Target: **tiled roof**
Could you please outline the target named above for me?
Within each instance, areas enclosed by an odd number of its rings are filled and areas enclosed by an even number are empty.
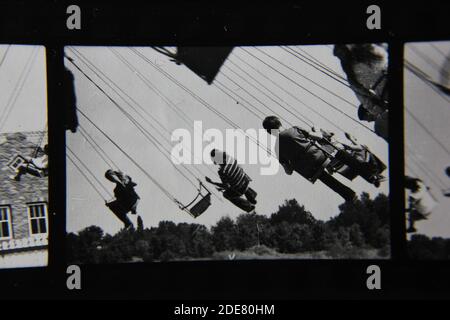
[[[42,135],[44,132],[28,132],[6,133],[0,134],[0,200],[10,199],[16,191],[22,193],[40,190],[44,191],[47,187],[47,179],[44,180],[27,175],[23,177],[23,181],[19,183],[11,180],[10,176],[16,173],[7,166],[15,156],[20,155],[26,157],[31,157],[35,156],[38,144],[42,141]],[[47,139],[47,134],[44,134],[44,140],[41,145],[43,147]],[[43,152],[38,152],[37,156],[41,156]]]

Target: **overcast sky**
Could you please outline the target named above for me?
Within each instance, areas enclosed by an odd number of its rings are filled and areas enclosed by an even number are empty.
[[[406,148],[406,174],[419,177],[430,187],[433,195],[438,200],[438,205],[428,220],[418,222],[416,226],[418,232],[431,236],[437,236],[450,237],[450,198],[443,196],[441,188],[450,188],[450,180],[444,173],[445,168],[450,166],[449,155],[426,131],[411,115],[417,118],[448,151],[450,147],[449,129],[450,107],[448,98],[446,100],[411,72],[405,69],[405,106],[409,112],[405,112]],[[407,44],[405,50],[405,59],[419,68],[427,74],[434,80],[449,86],[450,82],[449,74],[450,70],[450,42],[434,42],[432,43],[415,43]]]
[[[138,51],[243,129],[262,127],[261,120],[243,107],[247,104],[242,98],[260,110],[261,117],[272,114],[263,103],[291,123],[301,126],[305,126],[302,122],[281,108],[273,99],[290,109],[311,120],[315,126],[330,130],[341,136],[343,132],[335,127],[343,128],[372,149],[384,162],[388,165],[388,145],[384,140],[361,126],[358,121],[353,121],[312,95],[297,86],[247,53],[248,51],[353,118],[357,120],[356,107],[358,101],[350,89],[320,72],[278,47],[260,47],[259,49],[313,80],[349,102],[345,102],[308,81],[252,47],[234,49],[216,78],[216,83],[221,83],[231,90],[230,94],[242,96],[231,99],[214,85],[209,85],[183,65],[177,65],[167,57],[149,48],[137,48]],[[187,203],[196,196],[196,189],[175,170],[173,166],[111,102],[75,68],[66,59],[65,64],[74,73],[78,107],[85,113],[153,177],[180,201]],[[79,116],[81,125],[116,163],[137,182],[136,192],[142,197],[138,209],[146,227],[155,226],[163,220],[204,224],[210,226],[226,215],[234,218],[242,212],[226,200],[221,201],[213,197],[213,204],[203,215],[196,219],[183,212],[172,202],[132,163],[83,118]],[[281,168],[276,176],[260,176],[258,165],[243,165],[244,170],[253,178],[252,186],[258,193],[257,214],[271,215],[284,200],[295,198],[318,219],[327,220],[339,213],[338,207],[344,200],[320,182],[312,184],[296,173],[288,177]],[[192,129],[134,73],[106,47],[77,47],[75,48],[153,116],[144,116],[156,127],[161,124],[171,132],[178,128]],[[104,201],[79,173],[69,160],[67,167],[68,195],[68,207],[67,228],[69,232],[77,231],[91,225],[98,225],[109,233],[116,233],[123,225],[104,205]],[[194,120],[203,120],[203,129],[216,128],[222,131],[232,127],[127,48],[118,47],[114,49],[149,79],[151,83]],[[85,140],[79,132],[74,134],[69,132],[67,136],[67,145],[86,165],[111,193],[115,186],[104,178],[104,173],[108,166]],[[169,150],[173,147],[126,104],[106,85],[76,56],[71,48],[66,47],[66,54],[74,59],[75,63],[108,93],[143,126]],[[332,46],[321,45],[296,47],[304,50],[343,76],[339,61],[332,53]],[[335,176],[345,184],[351,187],[359,194],[364,191],[375,197],[380,191],[388,195],[388,180],[377,189],[359,177],[351,182],[337,175]],[[286,93],[245,64],[240,59],[247,62],[292,95]],[[205,174],[218,181],[218,176],[210,173],[205,165],[195,165]],[[269,89],[263,88],[231,63],[236,64]],[[315,110],[320,116],[305,108],[291,95]],[[254,84],[272,97],[271,100],[248,83]],[[160,130],[165,137],[170,139],[170,135]],[[240,78],[230,70],[240,74],[245,80]],[[227,76],[240,85],[232,83]]]
[[[41,131],[45,129],[47,117],[46,57],[45,52],[45,47],[41,46],[15,45],[0,45],[0,62],[3,61],[0,67],[0,86],[1,90],[0,99],[0,133],[24,131]],[[4,124],[2,127],[2,120]]]

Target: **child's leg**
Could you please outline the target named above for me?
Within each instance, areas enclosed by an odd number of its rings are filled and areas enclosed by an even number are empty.
[[[253,190],[253,189],[249,187],[245,193],[245,196],[252,204],[256,204],[257,202],[256,198],[257,196],[257,192]]]
[[[227,190],[223,194],[225,198],[241,209],[247,212],[251,212],[255,207],[256,206],[246,199],[243,198],[237,194],[233,192],[231,192]]]
[[[136,200],[136,201],[131,208],[130,212],[132,213],[130,214],[136,215],[137,213],[137,207],[139,200],[140,199]]]
[[[126,213],[119,202],[116,199],[115,201],[108,203],[107,204],[107,205],[110,209],[121,222],[124,223],[124,227],[127,228],[132,225],[132,223],[130,219],[128,217]]]

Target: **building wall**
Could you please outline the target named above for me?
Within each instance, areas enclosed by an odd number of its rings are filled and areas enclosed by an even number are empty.
[[[4,255],[0,255],[0,268],[15,268],[36,267],[47,266],[48,260],[48,252],[46,248],[40,249],[24,251],[20,251],[8,253]]]
[[[36,177],[29,175],[22,175],[21,181],[15,181],[9,177],[16,174],[7,164],[18,154],[27,157],[33,157],[36,151],[36,146],[42,142],[42,132],[20,132],[22,133],[0,134],[0,205],[10,205],[11,213],[12,240],[0,240],[0,267],[3,254],[6,248],[10,246],[3,242],[13,242],[16,240],[25,240],[31,236],[29,222],[28,204],[36,202],[48,202],[48,179]],[[21,243],[29,243],[32,245],[33,241],[18,241]],[[17,249],[14,254],[18,255]]]

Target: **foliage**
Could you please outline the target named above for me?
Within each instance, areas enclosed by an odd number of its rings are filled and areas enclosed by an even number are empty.
[[[375,250],[382,256],[389,256],[390,239],[389,206],[388,198],[384,195],[379,195],[373,200],[365,192],[355,203],[345,203],[339,207],[339,213],[328,221],[318,220],[294,199],[285,201],[277,210],[269,216],[244,213],[233,219],[226,215],[210,228],[192,223],[174,223],[170,221],[161,221],[157,227],[145,228],[141,219],[136,230],[122,230],[113,236],[105,234],[98,226],[90,226],[77,234],[71,233],[67,235],[69,263],[111,263],[137,261],[161,261],[199,259],[211,259],[219,253],[240,252],[249,252],[257,256],[277,256],[299,254],[317,253],[317,256],[325,255],[337,258],[363,258],[367,250]],[[449,252],[450,243],[442,240],[427,240],[414,236],[411,245],[416,251],[429,256]],[[434,241],[431,246],[430,241]]]

